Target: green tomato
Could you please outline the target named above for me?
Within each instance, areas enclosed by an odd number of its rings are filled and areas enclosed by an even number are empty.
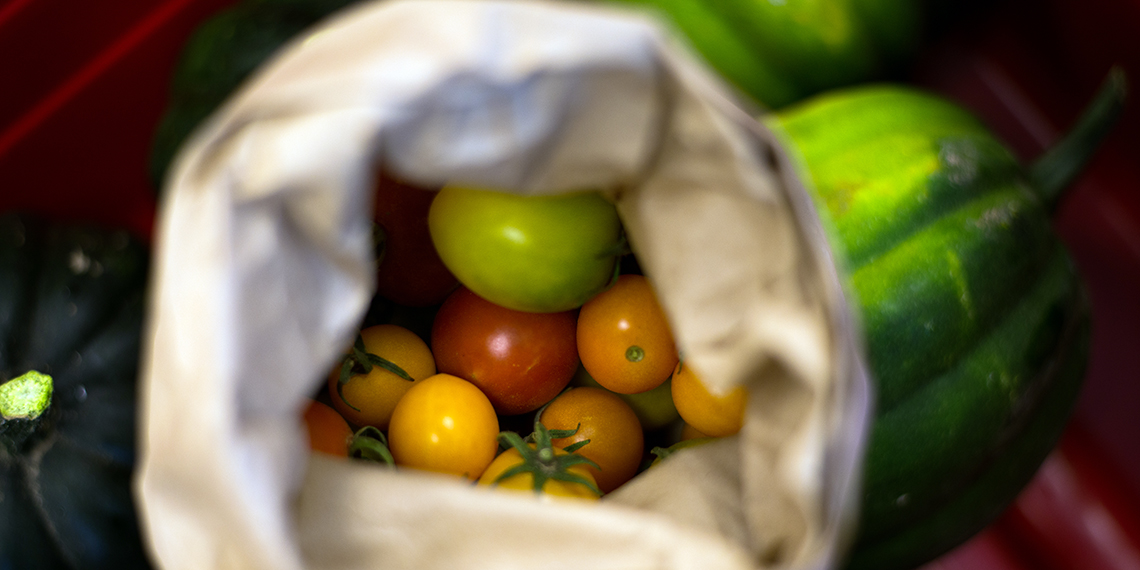
[[[598,192],[588,191],[552,196],[524,196],[498,191],[448,185],[439,192],[432,204],[428,220],[432,240],[443,262],[463,285],[488,301],[515,310],[531,312],[559,312],[577,308],[613,282],[623,246],[622,226],[615,207]]]

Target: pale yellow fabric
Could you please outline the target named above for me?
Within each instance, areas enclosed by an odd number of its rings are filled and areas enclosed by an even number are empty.
[[[159,220],[154,278],[143,364],[142,452],[136,488],[148,542],[157,563],[166,570],[215,569],[268,570],[386,568],[625,568],[666,569],[827,568],[835,564],[850,533],[869,401],[857,343],[818,221],[779,147],[722,84],[654,21],[641,15],[573,4],[426,0],[363,4],[337,16],[294,42],[238,92],[185,146],[173,166]],[[445,478],[309,457],[299,417],[301,408],[352,335],[371,297],[370,178],[377,162],[421,184],[455,181],[535,194],[604,188],[619,207],[634,250],[662,299],[686,358],[718,390],[747,384],[752,395],[742,434],[676,455],[595,504],[547,502],[470,487]]]

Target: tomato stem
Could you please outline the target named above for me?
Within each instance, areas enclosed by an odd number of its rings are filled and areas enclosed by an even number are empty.
[[[387,464],[390,468],[395,466],[394,459],[390,451],[386,437],[379,429],[373,426],[365,426],[353,434],[349,449],[349,457]]]
[[[343,387],[353,376],[371,373],[373,366],[378,366],[409,382],[414,382],[413,378],[404,370],[396,364],[378,355],[367,352],[362,337],[359,333],[351,350],[343,359],[340,373],[337,384],[337,394],[343,402],[357,412],[362,411],[344,398]]]
[[[558,456],[553,449],[552,441],[555,434],[567,438],[578,430],[549,430],[536,418],[534,432],[528,439],[534,438],[534,447],[529,446],[525,440],[516,433],[508,431],[501,432],[498,437],[502,443],[518,452],[523,461],[500,474],[492,484],[497,484],[516,475],[527,473],[532,475],[534,492],[541,495],[547,480],[555,480],[582,485],[598,496],[603,494],[594,482],[568,470],[572,466],[584,464],[600,469],[596,463],[574,452],[589,441],[575,443],[574,450]]]
[[[645,350],[636,345],[632,345],[625,351],[625,358],[630,362],[636,363],[642,361],[645,356]]]
[[[597,254],[597,259],[605,259],[613,257],[618,258],[628,254],[632,253],[628,240],[623,232],[619,237],[619,239],[613,246]]]

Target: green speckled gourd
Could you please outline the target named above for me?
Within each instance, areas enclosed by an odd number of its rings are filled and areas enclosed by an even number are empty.
[[[9,213],[0,217],[0,569],[87,569],[130,570],[150,568],[141,539],[131,489],[136,437],[136,385],[148,260],[148,251],[125,232],[60,225]]]
[[[1112,112],[1105,111],[1076,130],[1069,144],[1028,171],[977,118],[951,102],[909,87],[877,85],[826,93],[770,117],[767,122],[784,141],[817,205],[849,280],[848,287],[864,326],[867,357],[877,388],[877,408],[867,455],[859,534],[849,567],[882,570],[914,567],[960,544],[995,518],[1027,483],[1058,440],[1080,388],[1089,346],[1089,307],[1075,266],[1050,227],[1052,204],[1106,131]],[[1102,97],[1101,107],[1118,110],[1122,83]]]

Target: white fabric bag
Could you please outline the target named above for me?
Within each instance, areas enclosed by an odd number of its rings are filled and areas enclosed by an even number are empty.
[[[572,4],[426,0],[367,3],[345,11],[298,38],[261,70],[193,136],[176,159],[161,208],[143,372],[142,452],[136,490],[154,560],[164,569],[292,570],[296,569],[621,568],[671,569],[826,568],[836,564],[852,531],[870,397],[856,333],[813,206],[771,136],[733,101],[730,91],[654,20],[638,14]],[[528,495],[478,488],[445,476],[309,456],[299,413],[357,329],[373,291],[369,217],[372,175],[378,164],[421,185],[458,181],[535,195],[598,187],[617,203],[634,252],[655,285],[685,355],[717,391],[747,384],[751,394],[745,427],[739,435],[679,453],[594,504],[538,500]]]

